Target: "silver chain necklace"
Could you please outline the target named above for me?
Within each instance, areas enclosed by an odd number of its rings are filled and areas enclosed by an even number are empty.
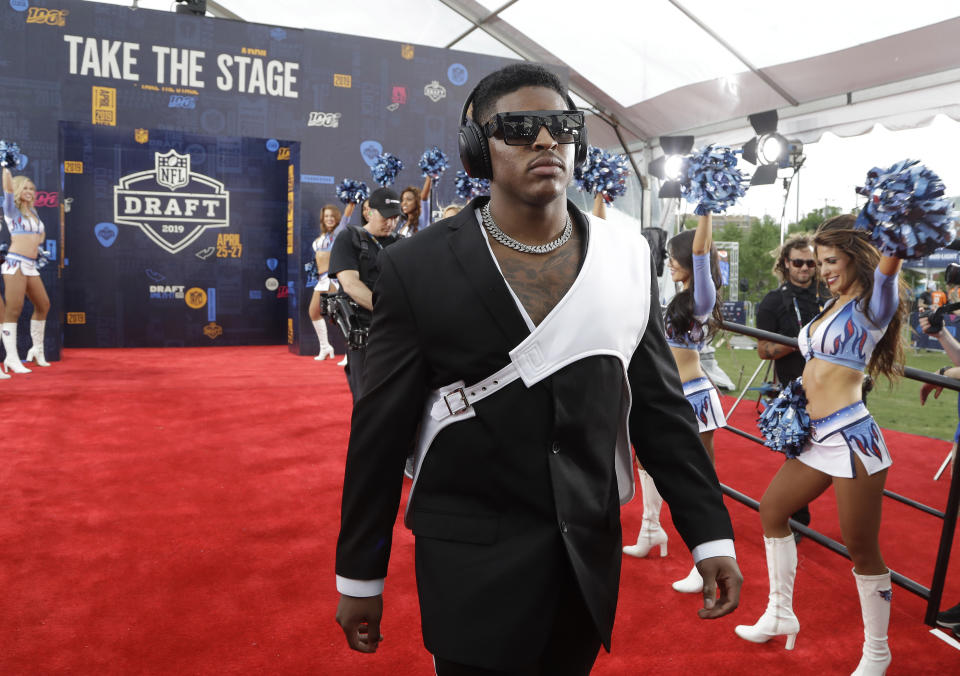
[[[528,245],[511,238],[498,227],[491,215],[489,202],[481,208],[482,223],[492,237],[505,246],[524,253],[537,254],[545,254],[556,250],[568,241],[572,233],[572,223],[568,212],[564,229],[560,236],[551,242],[541,245]]]

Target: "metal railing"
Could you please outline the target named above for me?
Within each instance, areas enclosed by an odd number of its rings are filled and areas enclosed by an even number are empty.
[[[885,489],[884,496],[900,502],[937,518],[943,521],[933,577],[929,588],[891,569],[891,578],[894,583],[926,600],[927,606],[924,620],[927,625],[936,626],[936,619],[942,598],[960,500],[960,462],[954,461],[946,508],[942,511]],[[797,348],[797,340],[793,338],[730,322],[724,321],[723,328],[732,332]],[[813,541],[849,559],[849,552],[843,544],[790,518],[790,527]],[[960,392],[960,381],[906,366],[903,371],[904,376],[911,379]],[[728,486],[721,484],[722,491],[730,497],[758,511],[760,502]],[[727,425],[724,429],[759,444],[763,444],[764,440],[747,432]],[[731,409],[731,414],[743,398],[746,387]],[[759,371],[759,367],[747,384],[748,388]]]

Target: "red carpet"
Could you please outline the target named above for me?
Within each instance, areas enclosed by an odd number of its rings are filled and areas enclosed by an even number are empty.
[[[386,595],[385,642],[375,656],[350,653],[336,624],[333,562],[350,399],[342,371],[334,362],[297,357],[278,347],[191,349],[66,350],[64,361],[0,383],[0,405],[5,423],[4,461],[0,470],[0,652],[1,674],[431,674],[430,659],[422,647],[412,568],[412,536],[398,526]],[[669,523],[670,555],[665,559],[626,559],[612,655],[601,654],[594,674],[688,674],[698,670],[720,673],[847,674],[857,665],[862,637],[857,596],[848,561],[808,541],[801,543],[795,607],[802,626],[795,651],[784,652],[782,639],[763,645],[746,644],[733,634],[734,624],[754,622],[765,607],[767,585],[758,514],[728,499],[736,530],[739,560],[746,579],[741,606],[732,616],[708,623],[695,617],[699,599],[673,592],[668,583],[685,575],[692,561]],[[944,674],[960,666],[960,652],[934,637],[922,623],[924,602],[896,587],[890,633],[894,659],[888,674]],[[940,521],[890,500],[885,505],[882,547],[890,568],[930,586]],[[945,442],[890,432],[886,437],[895,459],[888,488],[942,509],[949,486],[930,479],[949,448]],[[719,432],[716,441],[720,480],[757,498],[778,466],[780,457],[729,433]],[[813,526],[839,540],[832,492],[813,505]],[[956,544],[944,604],[960,602],[960,544]],[[638,499],[623,509],[625,537],[635,537],[643,507]],[[753,432],[750,404],[745,402],[731,422]]]

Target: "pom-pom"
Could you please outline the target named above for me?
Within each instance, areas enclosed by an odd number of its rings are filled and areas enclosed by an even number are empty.
[[[358,204],[369,198],[369,189],[366,183],[352,179],[345,179],[336,187],[336,193],[339,199],[345,204],[352,203]]]
[[[51,254],[49,251],[42,249],[38,249],[36,261],[35,266],[37,270],[44,268],[51,260]]]
[[[806,410],[807,400],[802,385],[801,379],[797,378],[789,383],[780,394],[762,413],[757,424],[765,440],[764,444],[773,450],[784,452],[788,458],[795,458],[801,453],[810,433],[810,417]]]
[[[455,190],[457,195],[462,199],[468,201],[476,197],[489,194],[489,179],[477,179],[470,177],[464,170],[457,170],[455,178]]]
[[[596,147],[590,146],[587,152],[587,157],[584,163],[574,168],[574,180],[578,190],[584,191],[594,195],[601,194],[607,203],[612,203],[615,198],[624,195],[626,191],[626,178],[630,172],[628,156],[622,154],[614,155]]]
[[[304,265],[304,270],[307,276],[305,286],[306,288],[315,287],[319,280],[318,268],[315,260],[311,260]]]
[[[681,187],[682,194],[689,203],[696,203],[695,214],[702,215],[709,213],[722,213],[746,193],[746,179],[737,167],[737,158],[732,150],[725,146],[708,145],[688,158],[684,180]]]
[[[387,187],[393,184],[404,165],[400,159],[391,153],[385,152],[379,155],[371,168],[371,171],[374,181],[382,187]]]
[[[422,156],[419,162],[419,166],[422,171],[424,177],[428,176],[435,180],[439,179],[442,174],[446,171],[449,165],[448,158],[439,147],[435,146],[433,148],[425,151]]]
[[[0,265],[2,265],[6,258],[6,255],[9,247],[8,243],[2,243],[0,246]]]
[[[866,184],[855,191],[867,197],[867,203],[858,216],[855,227],[869,232],[872,242],[886,256],[911,259],[921,258],[950,243],[956,235],[951,201],[943,198],[945,187],[939,176],[915,160],[903,160],[886,169],[874,168],[868,172]]]
[[[21,163],[22,161],[19,145],[13,142],[0,139],[0,167],[11,169],[22,169]]]

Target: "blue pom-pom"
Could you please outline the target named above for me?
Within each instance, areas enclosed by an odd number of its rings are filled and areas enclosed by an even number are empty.
[[[38,249],[36,261],[35,266],[38,270],[44,268],[51,260],[51,254],[49,251],[42,249]]]
[[[489,179],[477,179],[470,177],[464,170],[457,170],[455,177],[455,191],[459,198],[468,201],[476,197],[489,194]]]
[[[626,179],[630,172],[629,161],[625,154],[614,155],[596,147],[590,146],[587,152],[587,157],[584,163],[574,169],[574,180],[578,190],[584,191],[594,195],[601,194],[607,203],[612,203],[615,198],[624,195],[626,191]]]
[[[358,204],[369,198],[369,189],[366,183],[352,179],[344,179],[336,188],[337,197],[345,204],[352,203]]]
[[[396,156],[388,152],[382,152],[371,167],[371,171],[374,181],[382,187],[388,187],[394,183],[399,173],[404,166],[401,160]]]
[[[319,280],[318,268],[315,260],[311,260],[303,266],[307,276],[305,286],[307,288],[315,287]]]
[[[428,176],[435,180],[439,179],[442,174],[446,171],[449,165],[447,157],[439,147],[435,146],[433,148],[425,151],[422,156],[419,162],[419,166],[422,171],[424,177]]]
[[[8,243],[2,243],[0,246],[0,265],[5,261],[7,252],[9,247]]]
[[[473,179],[473,188],[472,197],[485,196],[490,194],[490,180],[485,178],[480,178],[476,179]]]
[[[775,400],[764,410],[757,423],[762,435],[765,439],[764,444],[773,450],[784,452],[788,458],[795,458],[801,453],[810,434],[810,417],[806,410],[807,400],[802,385],[801,379],[797,378],[789,383]]]
[[[873,168],[868,172],[866,184],[855,191],[867,197],[867,203],[858,216],[855,227],[870,232],[872,242],[886,256],[910,259],[917,259],[929,255],[936,249],[950,243],[956,234],[951,200],[943,198],[945,187],[939,176],[917,161],[908,159],[897,163],[887,169]]]
[[[18,144],[10,141],[0,139],[0,167],[19,170],[23,168],[26,163],[22,157]]]
[[[697,204],[694,214],[701,215],[709,213],[722,213],[745,194],[747,185],[746,178],[737,167],[737,157],[729,147],[723,146],[709,145],[689,156],[686,168],[686,173],[681,188],[682,194],[688,202]]]

